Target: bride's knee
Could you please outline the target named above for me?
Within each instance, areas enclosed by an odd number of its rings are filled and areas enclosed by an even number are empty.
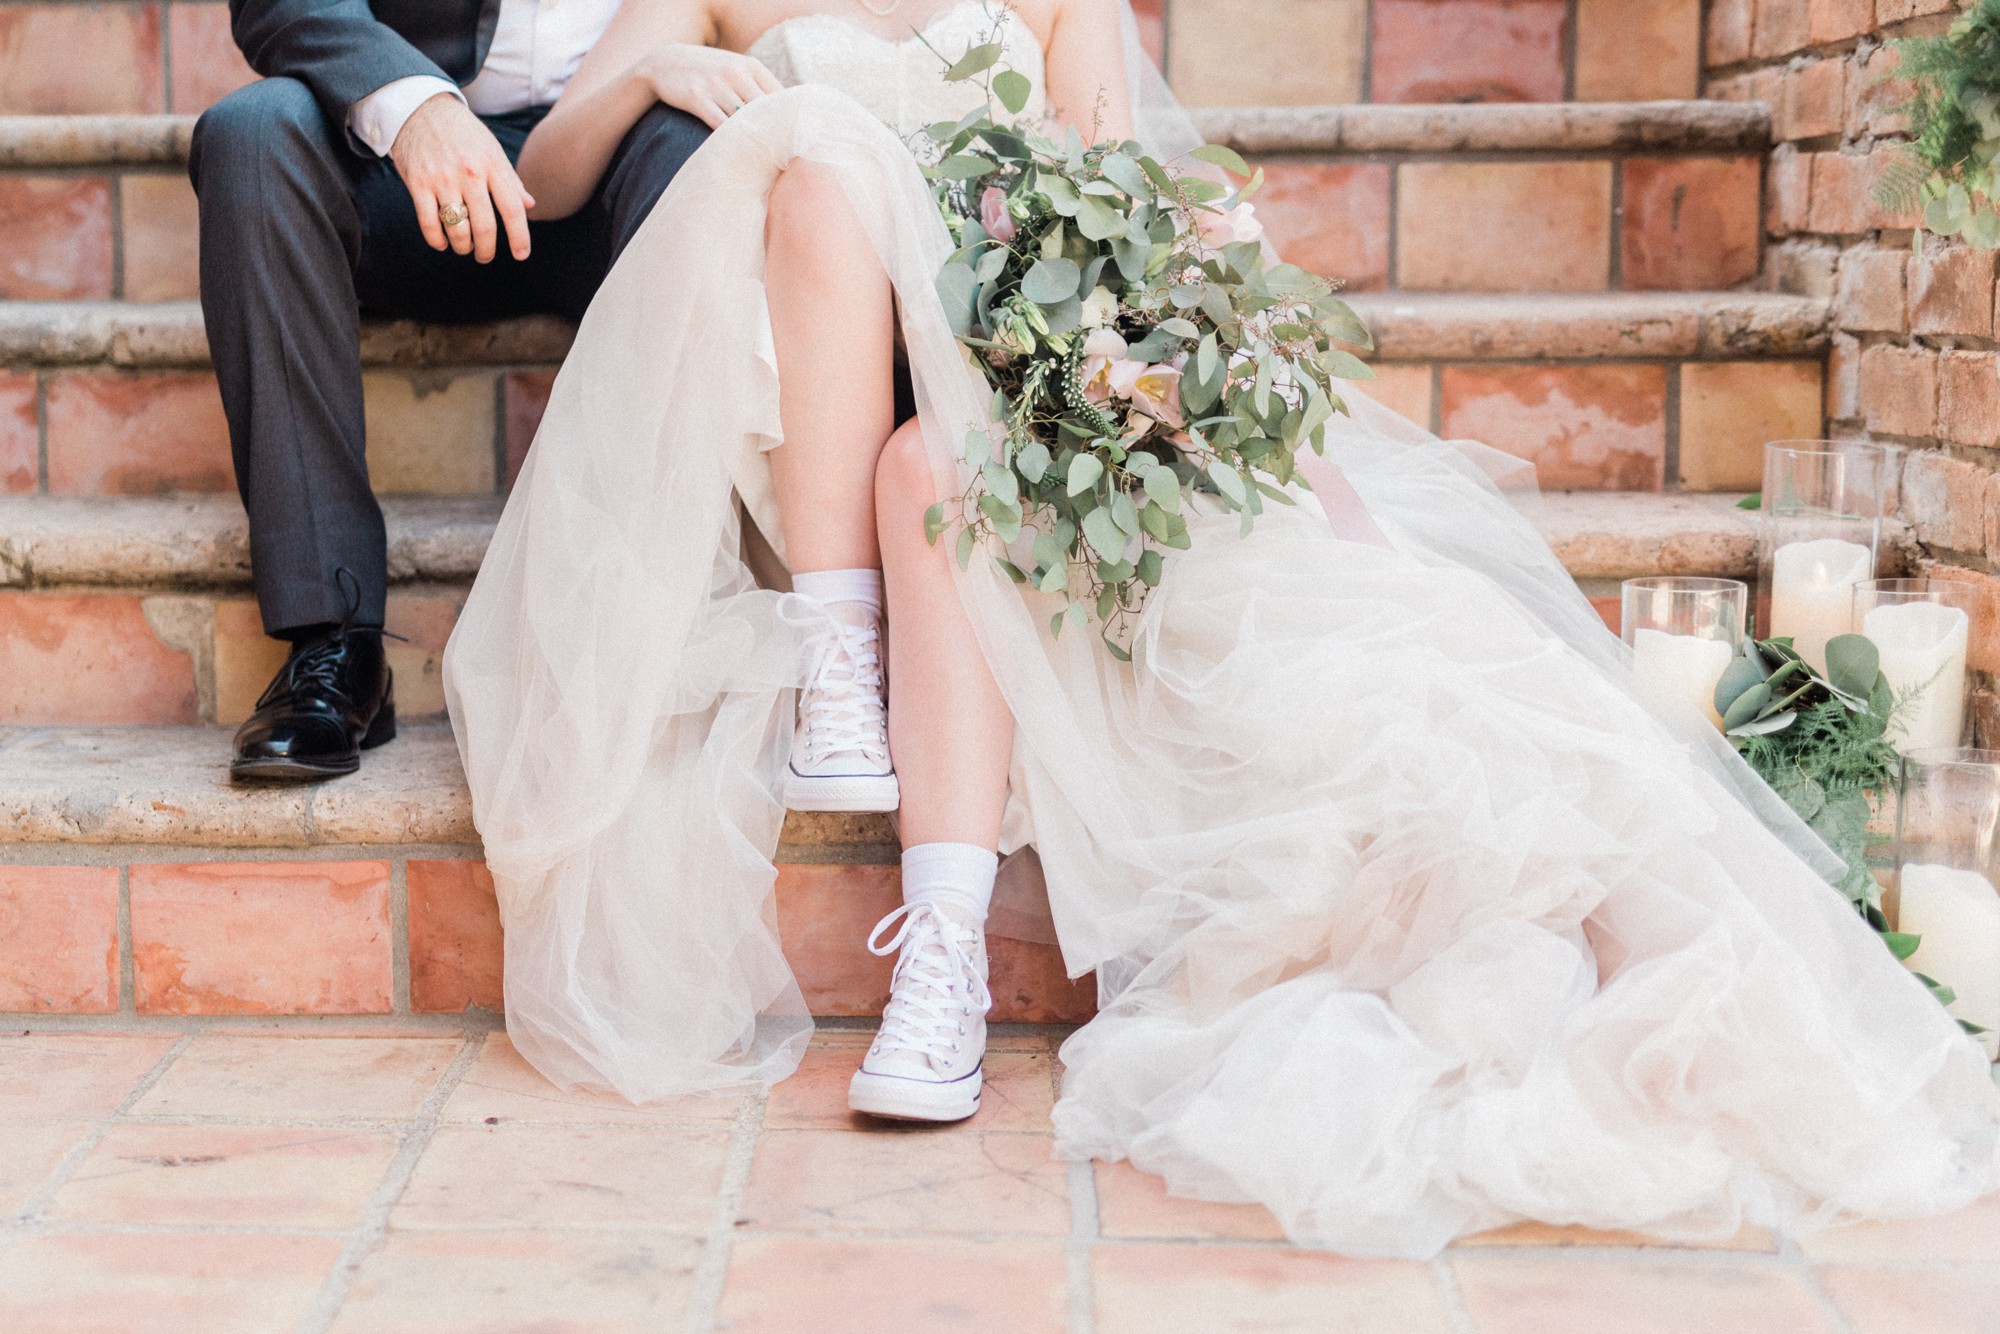
[[[937,485],[919,423],[913,419],[897,429],[888,440],[878,458],[875,475],[877,514],[906,517],[909,512],[926,510],[937,498]]]
[[[804,254],[839,254],[852,249],[856,242],[866,245],[835,171],[822,164],[801,159],[793,162],[778,177],[769,197],[766,237],[766,246]]]

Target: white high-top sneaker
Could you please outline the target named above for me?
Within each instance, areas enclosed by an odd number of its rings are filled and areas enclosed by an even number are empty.
[[[869,950],[880,957],[901,950],[893,977],[891,996],[876,1038],[850,1084],[849,1105],[853,1110],[887,1118],[946,1123],[970,1118],[979,1108],[987,1013],[991,1006],[983,932],[964,926],[931,904],[902,906],[879,923],[869,939]],[[901,918],[901,927],[886,944],[880,937]]]
[[[836,627],[823,633],[816,647],[817,666],[809,684],[800,694],[798,716],[783,796],[790,810],[824,812],[891,812],[899,808],[900,794],[889,751],[885,684],[879,621],[865,606],[838,606],[831,611]]]

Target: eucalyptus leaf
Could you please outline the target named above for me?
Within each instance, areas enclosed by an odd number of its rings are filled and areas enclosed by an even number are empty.
[[[973,47],[946,71],[944,77],[947,82],[956,82],[970,79],[996,65],[1004,54],[1004,47],[998,43],[986,43]]]
[[[1045,306],[1053,305],[1076,296],[1081,275],[1080,267],[1072,260],[1061,258],[1045,258],[1037,261],[1029,270],[1022,282],[1021,291],[1029,300]]]
[[[1889,931],[1881,933],[1883,941],[1897,959],[1905,961],[1914,955],[1921,943],[1921,935]]]
[[[1149,587],[1158,587],[1163,568],[1163,561],[1158,550],[1147,549],[1140,557],[1136,565],[1136,575]]]
[[[1099,166],[1105,178],[1136,199],[1151,199],[1155,192],[1147,174],[1136,160],[1122,153],[1110,153]]]
[[[1756,718],[1763,709],[1772,702],[1772,690],[1766,682],[1760,680],[1735,698],[1722,714],[1724,731],[1732,731]]]
[[[1101,508],[1092,511],[1084,517],[1082,525],[1085,537],[1093,548],[1105,557],[1115,559],[1122,553],[1128,540],[1126,535],[1116,524],[1109,510]]]
[[[1102,462],[1093,454],[1080,454],[1070,463],[1065,482],[1067,495],[1073,497],[1091,489],[1102,476],[1104,471]]]
[[[1126,230],[1126,217],[1117,207],[1095,196],[1083,196],[1080,201],[1076,216],[1077,228],[1088,240],[1100,242],[1123,236]]]
[[[1838,691],[1864,700],[1872,692],[1880,667],[1879,651],[1871,640],[1860,634],[1843,634],[1829,639],[1825,649],[1828,682]]]
[[[974,295],[978,284],[972,267],[963,263],[947,264],[939,273],[935,285],[940,300],[954,333],[961,337],[971,334],[974,310]]]
[[[957,542],[956,558],[961,569],[967,569],[977,540],[975,531],[970,527],[962,528]]]
[[[1219,459],[1208,464],[1207,474],[1224,496],[1239,506],[1246,504],[1247,494],[1243,479],[1235,470]]]
[[[1191,156],[1196,159],[1222,168],[1236,175],[1247,177],[1251,175],[1250,167],[1238,153],[1220,144],[1206,144],[1192,151]]]
[[[1007,70],[995,75],[992,86],[993,91],[1010,114],[1019,115],[1025,108],[1032,95],[1033,85],[1027,77],[1013,70]]]
[[[998,170],[998,163],[977,154],[958,154],[944,159],[935,169],[938,175],[947,180],[977,180]]]

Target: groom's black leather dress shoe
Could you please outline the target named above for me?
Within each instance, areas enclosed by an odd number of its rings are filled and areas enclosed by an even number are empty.
[[[392,674],[385,660],[381,632],[344,626],[295,645],[286,663],[266,689],[254,713],[237,732],[231,774],[234,781],[310,782],[351,774],[359,768],[361,750],[383,745],[396,735]]]

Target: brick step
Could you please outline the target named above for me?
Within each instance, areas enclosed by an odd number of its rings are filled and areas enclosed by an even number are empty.
[[[1290,258],[1365,290],[1697,290],[1745,284],[1759,273],[1762,154],[1770,142],[1770,111],[1758,102],[1665,102],[1210,108],[1195,113],[1207,137],[1237,146],[1269,171],[1261,206],[1274,238]],[[0,299],[169,300],[195,295],[195,201],[182,169],[193,118],[182,116],[0,116],[0,249],[17,257],[0,274]]]
[[[0,1024],[48,1014],[209,1015],[416,1015],[501,1007],[501,937],[498,915],[451,735],[443,726],[410,727],[351,778],[311,788],[239,789],[226,782],[227,731],[213,728],[0,730]],[[870,925],[899,901],[898,844],[890,817],[791,815],[779,851],[778,915],[784,944],[815,1015],[877,1015],[887,994],[888,964],[861,948]],[[1095,1005],[1092,984],[1069,982],[1052,947],[995,941],[993,968],[996,1019],[1026,1022],[1076,1022]]]
[[[88,499],[36,496],[0,498],[0,724],[231,724],[245,717],[282,658],[284,646],[263,636],[249,585],[248,533],[234,496]],[[1571,572],[1614,620],[1617,581],[1644,574],[1748,575],[1754,565],[1754,527],[1729,494],[1576,492],[1549,494],[1542,508],[1543,531]],[[402,717],[436,717],[443,709],[440,656],[496,522],[501,501],[487,498],[390,498],[386,500],[392,580],[387,625],[408,642],[389,642]]]
[[[1475,437],[1535,461],[1550,488],[1723,490],[1755,487],[1763,441],[1821,434],[1823,357],[1830,338],[1827,301],[1761,292],[1551,294],[1363,293],[1353,302],[1377,332],[1379,379],[1368,388],[1395,409],[1448,434]],[[227,490],[232,472],[199,309],[193,302],[0,302],[0,492],[98,495]],[[380,320],[363,326],[371,467],[377,489],[388,494],[495,494],[504,490],[525,455],[571,330],[559,319],[534,319],[446,328]]]

